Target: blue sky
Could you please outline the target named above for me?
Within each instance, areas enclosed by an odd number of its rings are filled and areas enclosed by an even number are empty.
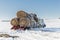
[[[16,12],[20,10],[23,10],[29,13],[31,13],[32,12],[37,14],[39,18],[59,18],[60,16],[60,0],[0,0],[0,19],[1,19],[5,18],[3,19],[7,18],[5,19],[12,18],[16,17]]]

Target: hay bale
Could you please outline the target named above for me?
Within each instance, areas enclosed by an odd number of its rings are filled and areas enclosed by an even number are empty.
[[[19,23],[20,26],[24,26],[25,27],[29,26],[30,22],[29,18],[20,18]]]
[[[18,21],[17,18],[13,18],[11,21],[11,25],[16,26],[18,25]]]
[[[27,13],[23,11],[18,11],[17,13],[17,17],[20,18],[26,17],[27,15]]]

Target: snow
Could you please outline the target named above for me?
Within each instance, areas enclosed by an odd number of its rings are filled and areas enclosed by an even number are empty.
[[[48,20],[44,20],[47,27],[50,28],[60,28],[60,19],[46,19]]]
[[[2,22],[0,19],[0,34],[4,33],[2,34],[8,33],[6,34],[12,35],[19,36],[19,38],[15,38],[15,40],[60,40],[60,19],[47,19],[49,20],[44,20],[45,24],[46,24],[46,28],[39,28],[41,29],[38,28],[30,30],[23,31],[22,29],[21,31],[17,30],[17,31],[9,29],[12,27],[10,23],[11,22]],[[8,38],[0,37],[0,40],[13,40],[13,38],[9,37],[11,38]]]

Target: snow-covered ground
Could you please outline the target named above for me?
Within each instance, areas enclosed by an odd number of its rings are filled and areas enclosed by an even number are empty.
[[[47,19],[45,20],[44,20],[48,28],[60,28],[60,19]]]
[[[9,29],[12,27],[10,23],[11,22],[4,22],[0,20],[0,35],[1,33],[5,34],[6,33],[10,35],[15,35],[19,36],[19,38],[15,38],[15,40],[60,40],[60,19],[46,19],[48,20],[44,20],[45,24],[46,24],[46,28],[37,29],[39,28],[32,30],[20,31],[16,31]],[[11,38],[5,38],[1,37],[0,40],[14,40]]]

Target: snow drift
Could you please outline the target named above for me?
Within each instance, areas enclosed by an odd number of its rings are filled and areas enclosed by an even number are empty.
[[[12,26],[11,27],[10,22],[2,22],[2,20],[0,20],[0,34],[4,34],[7,33],[5,34],[15,35],[19,36],[19,38],[15,38],[15,40],[60,40],[60,34],[60,29],[57,28],[60,28],[60,24],[59,26],[60,22],[60,19],[47,19],[49,20],[44,20],[44,21],[46,24],[46,28],[43,28],[34,30],[30,30],[22,31],[24,30],[19,31],[15,31],[10,29]],[[12,38],[2,38],[4,37],[0,38],[0,40],[12,40]],[[53,32],[54,30],[57,31],[59,31],[59,32]]]

